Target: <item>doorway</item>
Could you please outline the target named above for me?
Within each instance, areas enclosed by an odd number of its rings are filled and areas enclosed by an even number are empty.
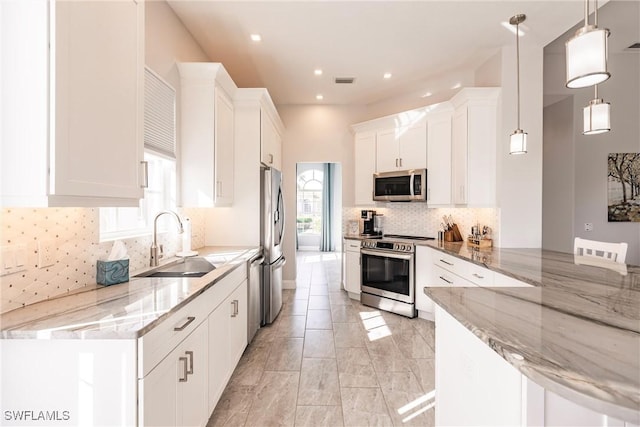
[[[318,251],[329,252],[341,249],[342,211],[342,172],[340,163],[298,163],[296,169],[296,251]]]

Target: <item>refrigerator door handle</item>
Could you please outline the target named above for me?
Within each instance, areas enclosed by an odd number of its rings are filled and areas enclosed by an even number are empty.
[[[282,256],[276,263],[272,265],[272,269],[277,269],[285,265],[286,264],[286,260],[284,256]]]
[[[284,235],[285,223],[285,211],[283,197],[282,192],[282,188],[280,187],[278,194],[277,210],[278,216],[278,221],[280,226],[279,235],[279,240],[281,241]]]

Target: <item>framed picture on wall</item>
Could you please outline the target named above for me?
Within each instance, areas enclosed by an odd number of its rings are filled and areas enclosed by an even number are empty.
[[[607,187],[608,197],[608,222],[640,222],[640,153],[610,153],[608,156],[608,183]]]

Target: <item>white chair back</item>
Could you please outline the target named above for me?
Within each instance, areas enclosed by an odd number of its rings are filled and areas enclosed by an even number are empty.
[[[625,263],[628,244],[623,242],[621,243],[614,243],[589,240],[576,237],[574,243],[574,254],[589,257],[593,257],[614,262],[621,264]]]

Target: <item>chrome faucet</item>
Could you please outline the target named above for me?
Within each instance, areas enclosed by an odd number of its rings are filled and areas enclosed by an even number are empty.
[[[176,212],[172,211],[161,211],[156,215],[154,219],[153,234],[153,241],[150,250],[150,266],[154,267],[159,265],[159,259],[163,257],[163,248],[160,244],[160,254],[158,254],[157,235],[157,222],[158,218],[164,214],[169,214],[174,216],[178,224],[178,230],[181,235],[184,231],[183,224],[179,216]]]

